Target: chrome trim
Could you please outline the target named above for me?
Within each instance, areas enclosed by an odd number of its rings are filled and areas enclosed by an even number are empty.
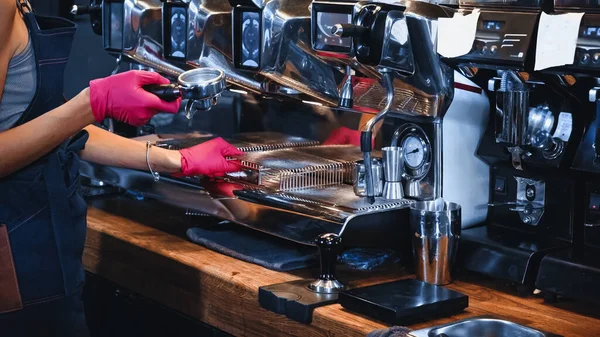
[[[248,91],[258,94],[262,92],[261,81],[256,79],[253,74],[241,71],[233,66],[232,57],[232,8],[227,0],[193,0],[188,3],[188,63],[197,67],[205,67],[221,69],[225,74],[228,83]]]
[[[309,8],[311,1],[307,0],[264,0],[262,4],[262,33],[262,42],[260,74],[266,78],[283,86],[291,88],[301,93],[313,98],[313,100],[330,107],[337,107],[339,99],[337,77],[342,77],[341,72],[325,63],[311,47],[311,14]]]
[[[166,61],[163,56],[162,39],[162,4],[160,0],[124,0],[123,50],[123,55],[132,61],[151,68],[168,76],[175,78],[185,70]]]

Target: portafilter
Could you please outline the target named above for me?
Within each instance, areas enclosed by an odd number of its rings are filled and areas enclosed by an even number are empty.
[[[143,87],[146,91],[152,92],[163,100],[170,102],[175,100],[180,97],[184,99],[188,99],[185,109],[187,118],[191,119],[197,110],[203,110],[207,111],[211,109],[226,86],[226,80],[222,71],[214,68],[196,68],[179,74],[177,84],[154,85],[147,85]]]

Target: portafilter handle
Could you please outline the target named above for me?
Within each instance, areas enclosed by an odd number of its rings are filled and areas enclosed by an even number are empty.
[[[337,259],[337,254],[341,244],[341,239],[339,235],[332,233],[326,233],[318,236],[315,242],[319,250],[320,262],[320,273],[318,279],[311,283],[308,287],[313,291],[321,293],[336,293],[345,287],[341,283],[336,280],[335,270]]]
[[[143,86],[143,89],[157,96],[164,101],[171,102],[182,96],[181,90],[178,85],[174,84],[165,84],[163,85],[153,84]]]

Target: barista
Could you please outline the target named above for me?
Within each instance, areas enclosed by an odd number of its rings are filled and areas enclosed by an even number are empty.
[[[110,133],[91,124],[111,118],[136,126],[144,125],[158,111],[177,113],[181,100],[168,103],[142,89],[145,84],[166,84],[168,80],[153,72],[132,71],[92,81],[89,86],[68,102],[64,102],[62,94],[64,68],[67,62],[75,29],[75,24],[61,18],[40,17],[34,14],[27,0],[0,0],[0,336],[88,336],[81,299],[84,270],[81,262],[86,230],[86,204],[79,193],[79,158],[99,164],[190,175],[216,175],[238,169],[224,157],[242,154],[222,139],[216,139],[182,151],[174,151],[157,148]]]

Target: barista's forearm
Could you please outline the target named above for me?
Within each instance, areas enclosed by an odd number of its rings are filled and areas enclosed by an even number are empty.
[[[50,111],[35,119],[22,125],[0,132],[0,178],[7,176],[25,167],[49,152],[64,141],[94,121],[89,102],[89,89],[84,89],[80,94],[54,110]]]
[[[89,139],[86,144],[84,149],[81,153],[81,159],[103,165],[131,168],[141,170],[148,170],[146,159],[146,144],[141,142],[126,138],[107,131],[95,126],[91,125],[85,128],[89,134]],[[153,171],[169,173],[180,172],[181,168],[181,156],[178,151],[168,150],[156,147],[151,147],[149,157]]]

